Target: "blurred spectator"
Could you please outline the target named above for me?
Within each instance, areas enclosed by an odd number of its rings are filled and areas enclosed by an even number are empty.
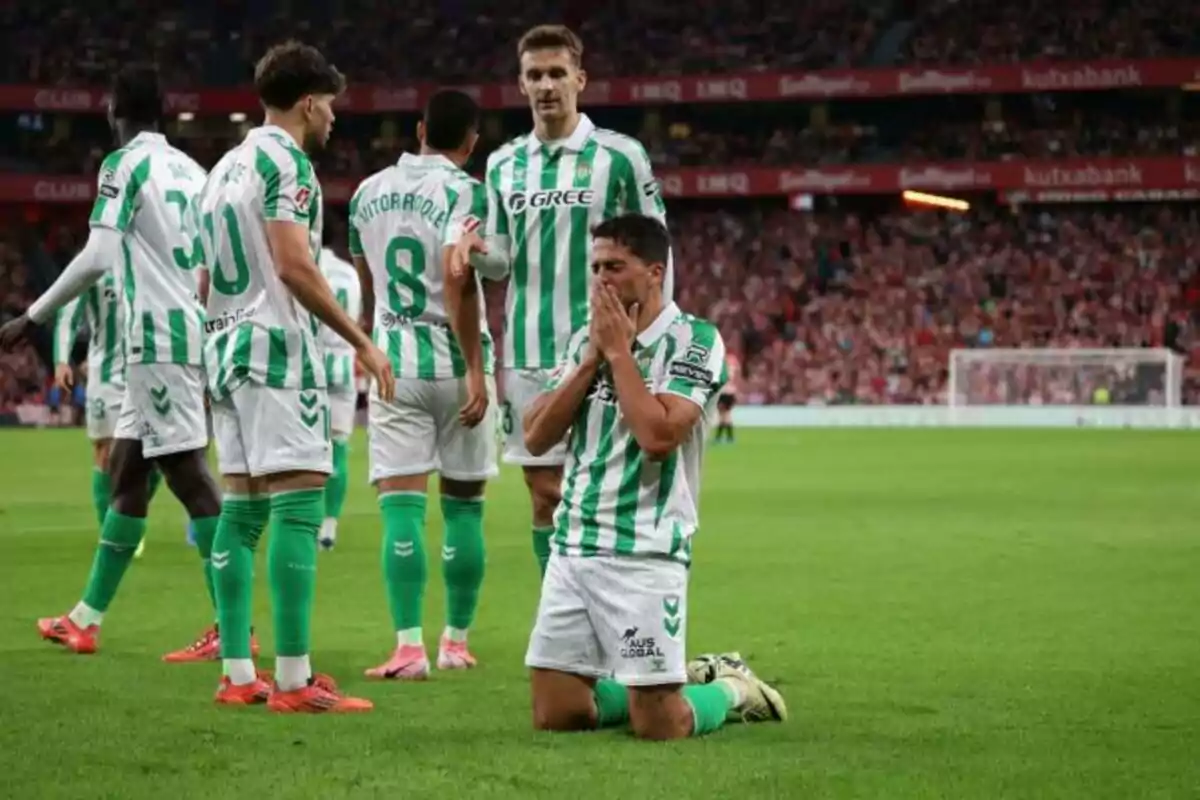
[[[24,344],[9,352],[0,352],[0,414],[12,413],[23,402],[42,403],[49,373],[32,345]],[[28,284],[28,275],[19,250],[8,235],[0,234],[0,324],[23,313],[34,298],[32,291]]]

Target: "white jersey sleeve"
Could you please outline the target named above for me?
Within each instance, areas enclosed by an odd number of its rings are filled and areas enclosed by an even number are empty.
[[[69,364],[72,350],[80,328],[86,308],[80,297],[76,297],[70,301],[56,312],[53,335],[53,360],[55,365]]]
[[[147,181],[150,175],[150,161],[149,154],[128,146],[112,152],[104,161],[99,171],[97,194],[89,221],[90,226],[108,228],[124,233],[129,230],[137,210],[142,185]]]
[[[661,370],[656,374],[652,391],[656,394],[674,395],[690,400],[703,408],[707,406],[726,380],[725,359],[725,345],[715,325],[705,320],[685,315],[686,324],[677,326],[676,333],[672,338],[673,352],[670,358],[663,361]]]

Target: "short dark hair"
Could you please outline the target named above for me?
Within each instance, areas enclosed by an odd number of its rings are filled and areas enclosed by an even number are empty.
[[[114,76],[111,87],[113,117],[133,123],[158,125],[163,114],[163,95],[157,69],[153,64],[130,64],[120,69]]]
[[[607,238],[625,247],[636,257],[647,264],[656,263],[666,264],[669,256],[670,246],[670,235],[665,225],[655,218],[640,214],[630,213],[608,219],[593,227],[591,233],[594,238]]]
[[[462,91],[453,89],[437,90],[429,99],[424,110],[424,123],[426,144],[431,148],[442,151],[455,151],[464,144],[469,134],[478,128],[479,120],[479,107],[471,96]]]
[[[537,50],[554,49],[564,49],[568,51],[577,66],[581,64],[584,49],[582,41],[574,32],[564,25],[549,25],[540,25],[530,29],[520,38],[517,48],[518,60],[526,52]]]
[[[291,40],[270,48],[256,64],[254,75],[254,85],[261,102],[267,107],[283,110],[291,109],[303,96],[314,94],[339,95],[345,88],[345,78],[324,56],[316,47]]]

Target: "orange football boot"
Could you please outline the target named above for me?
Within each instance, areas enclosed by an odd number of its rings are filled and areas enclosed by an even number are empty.
[[[334,680],[326,675],[315,674],[307,685],[297,690],[283,692],[276,683],[272,688],[267,705],[269,710],[280,713],[359,713],[373,710],[373,703],[366,699],[347,696],[339,690]]]
[[[94,625],[82,629],[72,621],[68,614],[60,617],[38,619],[37,625],[42,638],[62,645],[73,652],[79,654],[94,654],[97,649],[97,638],[100,626]]]
[[[188,646],[180,650],[171,652],[163,656],[162,661],[169,663],[179,663],[208,662],[220,660],[220,636],[217,626],[214,625],[205,631],[198,639]],[[256,637],[252,632],[251,639],[251,657],[257,657],[259,653],[259,645]]]

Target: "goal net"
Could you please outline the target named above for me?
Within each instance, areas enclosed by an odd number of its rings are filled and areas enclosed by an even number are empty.
[[[1097,349],[955,349],[950,354],[947,401],[954,408],[978,406],[1063,406],[1177,408],[1181,405],[1183,359],[1171,350],[1163,348]]]

